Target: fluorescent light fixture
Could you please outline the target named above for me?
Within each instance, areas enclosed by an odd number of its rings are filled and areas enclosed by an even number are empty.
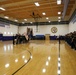
[[[6,16],[4,18],[8,19],[10,17]]]
[[[47,16],[46,19],[49,19]]]
[[[52,21],[47,21],[50,23]]]
[[[40,6],[38,2],[35,2],[36,7],[37,6]]]
[[[41,14],[46,15],[46,13],[44,12]]]
[[[16,20],[14,21],[18,22],[18,20]]]
[[[34,22],[29,22],[32,24]]]
[[[22,22],[23,25],[25,22]]]
[[[61,19],[61,17],[58,17],[58,19]]]
[[[23,20],[27,21],[27,19],[25,19]]]
[[[58,12],[58,14],[61,14],[61,12]]]
[[[61,0],[57,0],[57,3],[58,5],[61,4]]]
[[[58,20],[59,23],[61,20]]]
[[[5,11],[5,9],[1,7],[0,8],[1,10]]]

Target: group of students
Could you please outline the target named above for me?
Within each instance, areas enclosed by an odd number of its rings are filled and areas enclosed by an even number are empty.
[[[16,36],[13,36],[13,44],[19,44],[24,43],[29,41],[28,35],[26,36],[27,35],[16,34]]]
[[[13,44],[18,44],[30,42],[29,41],[30,38],[29,35],[26,35],[28,34],[24,32],[22,35],[19,33],[15,35],[17,36],[13,36]]]
[[[20,33],[16,34],[17,35],[13,37],[13,44],[19,44],[29,42],[29,40],[33,38],[33,29],[31,28],[27,28],[27,32],[25,32],[21,35]]]
[[[72,32],[68,34],[65,35],[65,39],[67,42],[71,47],[72,48],[76,50],[76,31]]]

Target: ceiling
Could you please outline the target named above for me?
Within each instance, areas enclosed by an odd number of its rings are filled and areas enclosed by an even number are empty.
[[[15,20],[16,18],[19,22],[23,22],[25,18],[26,19],[27,19],[28,22],[31,21],[35,20],[31,18],[33,17],[31,16],[34,11],[35,16],[36,15],[38,14],[41,18],[41,21],[47,21],[46,18],[47,16],[49,19],[49,21],[57,21],[58,19],[58,17],[62,16],[62,14],[58,15],[59,10],[61,12],[63,12],[64,4],[62,3],[59,5],[57,5],[57,0],[0,0],[0,7],[2,7],[6,10],[4,11],[0,10],[0,15],[1,17],[8,16],[10,20]],[[75,5],[75,0],[70,0],[67,10],[66,15],[65,14],[66,19],[64,20],[68,20],[69,18],[68,17],[70,14],[72,10],[74,3]],[[37,5],[36,7],[34,3],[37,2],[41,5],[37,7]],[[44,12],[47,14],[45,15],[41,14]]]

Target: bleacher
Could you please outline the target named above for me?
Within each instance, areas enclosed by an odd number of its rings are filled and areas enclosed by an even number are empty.
[[[73,32],[65,35],[65,40],[71,47],[72,48],[76,50],[76,31]]]
[[[45,40],[45,36],[43,35],[36,35],[35,38],[37,40]]]

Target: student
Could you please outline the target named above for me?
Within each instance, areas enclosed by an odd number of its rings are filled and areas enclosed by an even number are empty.
[[[30,41],[29,40],[29,38],[27,34],[26,35],[26,31],[24,34],[26,42]]]

